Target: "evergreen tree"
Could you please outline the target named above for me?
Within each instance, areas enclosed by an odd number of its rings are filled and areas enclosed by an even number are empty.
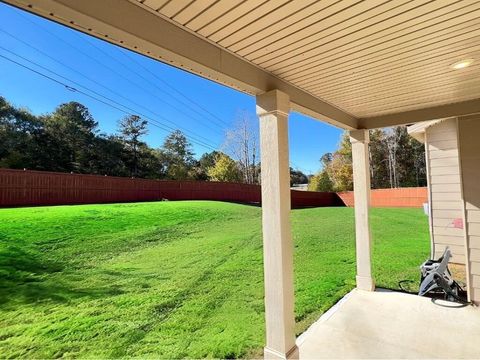
[[[148,132],[147,126],[148,122],[137,115],[128,115],[119,121],[119,129],[120,135],[126,145],[128,161],[130,170],[130,176],[138,176],[139,157],[143,154],[138,150],[145,144],[141,141],[142,136],[146,135]]]
[[[2,97],[0,97],[0,167],[13,168],[24,168],[42,170],[48,169],[48,159],[56,156],[55,152],[48,151],[48,143],[42,121],[25,109],[19,109],[10,104]]]
[[[294,168],[290,168],[290,186],[296,185],[299,184],[306,184],[308,183],[308,179],[307,177],[302,171],[293,169]]]
[[[177,180],[182,180],[194,177],[192,173],[192,170],[195,163],[194,155],[191,144],[186,137],[180,130],[176,130],[166,137],[162,146],[159,150],[159,155],[162,169],[162,173],[165,178]]]
[[[117,136],[111,135],[104,135],[102,134],[94,139],[94,149],[89,160],[89,173],[94,174],[125,177],[130,175],[130,170],[127,165],[128,160],[122,139]]]
[[[83,105],[77,102],[70,102],[58,106],[52,114],[44,118],[45,130],[48,134],[48,139],[52,148],[52,151],[56,151],[56,156],[60,170],[80,172],[88,172],[88,162],[93,150],[93,139],[95,138],[97,130],[97,123],[93,118],[88,109]]]

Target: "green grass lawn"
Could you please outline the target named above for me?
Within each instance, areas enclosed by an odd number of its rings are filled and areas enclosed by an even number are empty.
[[[35,358],[80,357],[87,358],[150,357],[246,357],[260,354],[264,341],[263,271],[260,208],[217,202],[187,201],[125,204],[47,207],[0,210],[0,358]],[[348,208],[318,208],[291,211],[295,248],[295,280],[297,332],[302,332],[320,315],[354,287],[355,262],[353,209]],[[419,264],[429,255],[427,218],[420,209],[373,209],[371,218],[374,243],[374,269],[377,286],[397,289],[399,280],[409,279],[417,281]]]

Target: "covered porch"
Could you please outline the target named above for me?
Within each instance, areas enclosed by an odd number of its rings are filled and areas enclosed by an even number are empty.
[[[343,358],[347,359],[402,358],[479,358],[480,352],[475,340],[480,328],[480,311],[474,306],[437,301],[411,294],[376,289],[372,271],[372,241],[369,216],[371,187],[370,182],[369,129],[349,130],[352,154],[354,189],[356,256],[356,288],[325,314],[296,340],[295,335],[293,275],[293,246],[289,222],[290,200],[288,194],[288,142],[286,126],[287,112],[285,106],[288,100],[287,94],[275,90],[257,96],[257,111],[260,121],[262,148],[262,163],[268,173],[262,175],[265,299],[267,338],[264,358],[277,359],[290,359]],[[479,304],[480,269],[479,204],[478,180],[480,155],[480,144],[476,141],[480,128],[480,117],[476,114],[465,116],[447,116],[457,121],[459,149],[455,155],[460,159],[459,182],[454,185],[461,197],[460,209],[463,226],[462,246],[466,259],[466,288],[468,300],[475,305]],[[431,224],[438,208],[434,205],[429,214]],[[429,181],[429,187],[437,186]]]
[[[354,290],[347,295],[326,313],[296,340],[301,359],[373,359],[377,358],[388,359],[398,358],[407,359],[441,359],[478,358],[478,345],[475,340],[480,332],[480,312],[474,308],[440,301],[434,304],[430,299],[408,294],[379,289],[374,292]]]
[[[480,3],[473,1],[444,2],[440,1],[290,1],[276,0],[258,1],[109,0],[95,1],[59,0],[5,0],[10,4],[118,45],[255,96],[260,126],[261,145],[266,331],[265,357],[273,359],[301,358],[480,357],[473,336],[480,331],[479,311],[473,308],[447,309],[415,296],[376,291],[371,269],[371,242],[369,216],[370,186],[369,157],[369,129],[409,124],[448,117],[460,118],[467,139],[462,182],[457,185],[461,194],[464,223],[468,224],[467,211],[478,216],[478,152],[479,119],[471,115],[480,113],[480,55],[478,45],[480,26]],[[290,111],[297,111],[349,131],[352,147],[355,199],[355,219],[357,268],[356,279],[357,289],[299,338],[295,337],[293,269],[293,247],[290,224],[288,118]],[[465,230],[465,249],[469,299],[480,302],[480,237]]]

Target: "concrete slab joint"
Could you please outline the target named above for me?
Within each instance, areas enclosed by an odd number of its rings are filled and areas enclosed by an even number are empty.
[[[272,359],[293,359],[298,358],[295,342],[295,330],[293,276],[293,246],[290,223],[290,185],[288,139],[288,114],[290,106],[289,96],[281,91],[274,90],[257,96],[257,113],[260,119],[260,143],[262,170],[261,174],[263,247],[264,251],[265,303],[266,331],[266,345],[264,351],[265,358]]]

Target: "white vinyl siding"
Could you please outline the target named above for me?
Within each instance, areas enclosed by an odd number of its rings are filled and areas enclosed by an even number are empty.
[[[453,253],[452,263],[465,263],[464,239],[464,230],[458,227],[458,219],[463,219],[463,204],[461,196],[461,180],[458,153],[457,130],[457,119],[450,119],[438,123],[426,129],[425,139],[426,143],[426,155],[428,160],[429,168],[430,204],[433,216],[431,229],[434,248],[434,256],[439,258],[447,245]]]

